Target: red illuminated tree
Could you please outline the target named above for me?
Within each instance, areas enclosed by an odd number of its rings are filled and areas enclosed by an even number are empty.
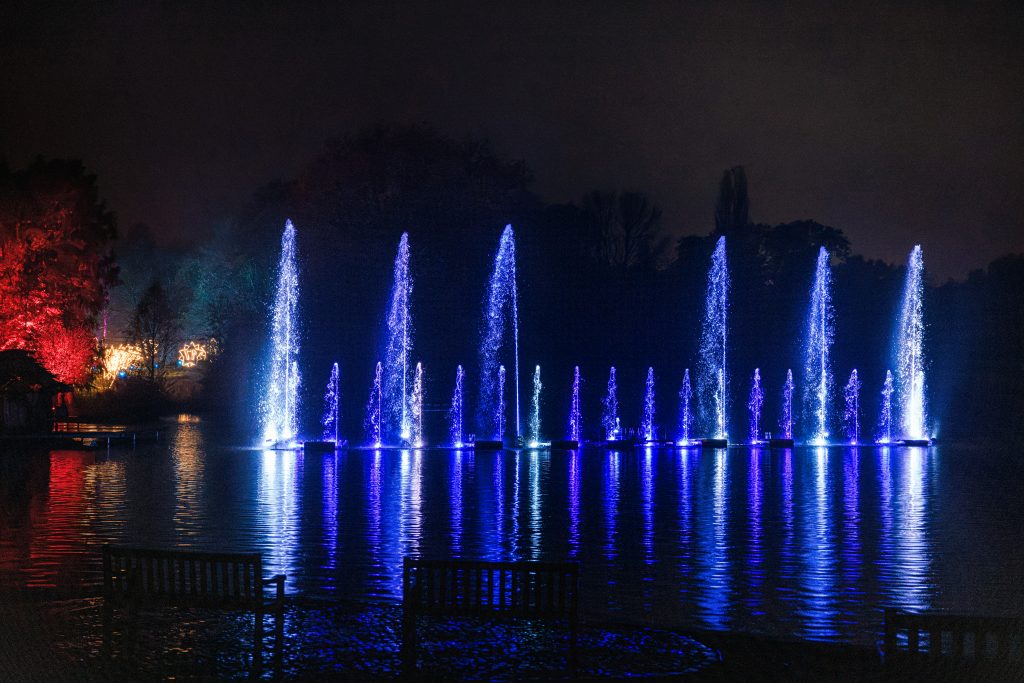
[[[95,176],[86,174],[81,162],[73,160],[46,160],[39,158],[26,169],[13,171],[0,164],[0,350],[23,348],[35,352],[51,372],[68,376],[85,376],[68,369],[67,363],[88,362],[83,341],[91,336],[89,332],[106,300],[108,288],[116,283],[117,272],[110,246],[116,235],[115,217],[99,199]]]
[[[36,335],[34,352],[40,363],[60,381],[69,384],[83,384],[88,378],[90,365],[96,351],[95,337],[82,328],[69,329],[59,323]]]

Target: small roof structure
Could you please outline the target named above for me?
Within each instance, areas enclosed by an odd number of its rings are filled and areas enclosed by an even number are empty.
[[[34,358],[31,353],[25,350],[15,349],[0,352],[0,393],[7,394],[23,394],[36,391],[44,391],[51,394],[58,392],[71,390],[72,386],[61,383]]]

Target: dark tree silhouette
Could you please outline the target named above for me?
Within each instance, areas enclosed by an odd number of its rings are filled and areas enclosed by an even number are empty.
[[[156,281],[144,293],[138,303],[126,333],[128,340],[139,346],[146,365],[144,372],[151,383],[164,377],[170,363],[175,357],[180,339],[180,313],[175,304],[168,296],[160,282]]]

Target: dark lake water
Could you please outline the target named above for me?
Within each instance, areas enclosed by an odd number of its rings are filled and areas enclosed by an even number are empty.
[[[991,467],[966,467],[967,460],[991,457],[982,450],[910,448],[680,451],[675,449],[563,452],[350,451],[324,455],[242,449],[223,443],[214,429],[184,416],[158,443],[90,452],[5,446],[0,459],[0,590],[39,587],[70,594],[97,591],[100,546],[106,542],[263,552],[266,570],[288,574],[288,591],[317,596],[399,600],[402,556],[410,554],[487,559],[576,559],[582,564],[585,614],[604,618],[760,633],[819,640],[875,643],[885,606],[989,614],[1024,613],[1024,483]]]

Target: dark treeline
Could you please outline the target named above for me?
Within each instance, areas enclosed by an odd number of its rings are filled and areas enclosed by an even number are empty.
[[[376,360],[380,360],[395,251],[402,231],[410,234],[416,360],[425,363],[429,438],[437,444],[446,435],[445,416],[458,363],[467,368],[467,416],[474,414],[485,289],[501,229],[509,222],[517,230],[524,430],[532,367],[541,364],[544,384],[544,433],[556,438],[564,434],[573,366],[579,364],[584,378],[583,411],[588,430],[596,430],[610,364],[618,368],[620,410],[624,425],[638,424],[646,367],[656,368],[659,426],[664,434],[675,434],[679,389],[685,367],[695,374],[709,258],[717,237],[727,237],[732,291],[730,310],[731,434],[747,436],[746,406],[752,372],[760,367],[766,394],[764,430],[777,429],[786,368],[802,383],[802,340],[816,253],[822,245],[832,254],[836,316],[834,406],[841,417],[841,389],[854,367],[863,381],[861,430],[874,434],[884,370],[893,366],[892,337],[903,284],[904,267],[858,257],[841,229],[804,219],[772,226],[754,222],[742,168],[726,171],[705,235],[669,240],[658,209],[639,191],[596,191],[571,204],[547,204],[531,190],[531,174],[524,164],[503,159],[483,142],[452,140],[420,127],[374,129],[332,143],[294,179],[262,188],[234,225],[221,230],[183,267],[195,289],[186,318],[225,343],[206,390],[212,407],[229,408],[242,424],[254,418],[267,324],[266,307],[284,219],[293,218],[298,232],[304,327],[302,386],[305,431],[315,433],[331,362],[341,364],[343,428],[350,440],[362,441],[364,409]],[[927,302],[930,413],[940,437],[952,440],[1022,437],[1024,331],[1024,257],[1007,257],[962,281],[929,288]]]

